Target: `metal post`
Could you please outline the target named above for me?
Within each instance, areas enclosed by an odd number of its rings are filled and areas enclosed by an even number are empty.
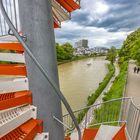
[[[51,5],[51,1],[49,0],[19,0],[19,7],[21,26],[22,31],[27,37],[27,43],[31,50],[34,55],[42,65],[46,70],[47,68],[48,73],[54,81],[58,86],[59,88],[58,74],[56,57],[55,44],[54,33],[52,15]],[[29,82],[29,87],[33,94],[33,102],[36,107],[37,105],[38,114],[38,118],[42,120],[43,120],[44,131],[50,132],[49,133],[50,140],[62,140],[64,139],[64,135],[63,126],[53,119],[53,115],[54,115],[61,121],[62,121],[62,117],[61,102],[59,99],[53,92],[55,92],[41,72],[37,67],[29,56],[28,56],[25,51],[25,56],[28,74]]]

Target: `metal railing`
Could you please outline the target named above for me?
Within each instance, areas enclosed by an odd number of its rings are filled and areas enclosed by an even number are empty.
[[[47,69],[46,71],[43,67],[32,53],[29,47],[24,40],[19,34],[18,32],[18,28],[15,26],[13,22],[10,18],[9,13],[6,9],[6,7],[8,7],[7,3],[3,2],[3,0],[0,0],[0,5],[1,13],[1,17],[2,15],[4,20],[0,23],[0,24],[4,24],[3,23],[8,25],[8,27],[4,28],[5,30],[2,34],[2,36],[7,34],[6,30],[8,29],[8,30],[10,29],[13,33],[14,35],[22,45],[25,50],[27,53],[31,58],[42,73],[44,76],[48,81],[53,88],[56,94],[62,102],[66,108],[69,113],[69,115],[70,115],[74,125],[78,132],[78,139],[81,140],[81,132],[79,126],[75,117],[71,108],[66,99],[63,95],[59,88],[58,88],[56,84],[51,78],[48,74]],[[17,8],[16,6],[15,8]]]
[[[131,100],[128,113],[127,120],[127,132],[129,136],[131,139],[132,140],[140,140],[140,110],[134,103],[132,99]]]
[[[3,0],[3,4],[6,11],[8,15],[8,16],[16,29],[19,31],[20,31],[20,28],[19,15],[18,0]],[[9,27],[5,19],[2,15],[1,10],[0,12],[0,36],[3,36],[8,35]]]
[[[115,99],[105,102],[82,108],[82,109],[75,111],[74,110],[74,115],[75,115],[79,124],[81,131],[85,128],[90,127],[98,127],[103,124],[113,125],[117,126],[121,126],[123,124],[121,123],[126,123],[127,133],[129,138],[130,136],[131,140],[139,140],[140,138],[140,109],[136,107],[131,98],[126,98],[128,97],[124,98]],[[75,127],[70,117],[69,118],[69,114],[67,114],[63,116],[63,122],[71,129],[67,129],[65,126],[65,134],[67,135],[73,133],[74,130],[75,132]]]

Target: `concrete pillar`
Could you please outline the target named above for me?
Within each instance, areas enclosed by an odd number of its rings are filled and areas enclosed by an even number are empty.
[[[19,10],[20,14],[21,28],[23,32],[27,37],[27,43],[29,46],[32,52],[38,60],[48,72],[52,79],[54,80],[58,87],[59,87],[58,73],[56,57],[56,56],[54,33],[52,15],[51,4],[51,0],[19,0]],[[28,74],[29,82],[29,87],[33,94],[33,103],[36,107],[37,105],[38,114],[38,118],[44,121],[44,130],[45,132],[49,132],[50,136],[50,140],[63,140],[64,138],[63,129],[62,125],[55,121],[52,117],[53,114],[61,120],[62,120],[61,102],[54,92],[54,90],[53,89],[29,56],[28,56],[25,51],[26,62]]]

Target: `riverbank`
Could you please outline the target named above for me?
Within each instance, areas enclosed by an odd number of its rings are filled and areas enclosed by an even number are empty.
[[[86,106],[87,102],[87,99],[90,94],[98,88],[99,84],[100,83],[101,83],[108,72],[107,65],[110,62],[101,57],[95,59],[93,58],[88,58],[63,64],[58,66],[59,77],[60,85],[61,90],[69,102],[73,110],[78,110],[76,109],[83,107],[81,106]],[[63,114],[66,114],[67,112],[63,106],[62,105]],[[91,65],[86,65],[89,63],[91,63]],[[100,71],[100,74],[97,73]]]
[[[128,65],[127,61],[122,62],[119,66],[120,68],[120,73],[118,75],[115,79],[109,91],[107,92],[106,93],[102,99],[104,102],[107,101],[114,99],[121,98],[124,96],[124,91],[127,79],[127,69]],[[111,106],[109,105],[105,107],[103,106],[100,108],[96,110],[95,111],[95,116],[96,116],[91,124],[95,124],[100,122],[100,113],[103,112],[104,111],[104,115],[103,113],[104,117],[102,118],[102,122],[106,122],[108,118],[108,117],[105,116],[109,116],[109,120],[110,122],[112,121],[119,120],[120,115],[121,103],[122,102],[112,102]],[[112,115],[112,112],[115,110],[117,110],[116,113]],[[117,123],[115,123],[112,125],[117,125]],[[106,109],[107,111],[106,113],[104,110]]]
[[[99,86],[94,93],[93,93],[88,97],[87,102],[87,107],[92,105],[96,102],[97,98],[101,95],[101,92],[102,94],[104,90],[113,76],[115,72],[115,68],[114,65],[110,64],[108,64],[108,72],[103,80],[99,85]],[[81,122],[90,108],[88,108],[79,113],[77,118],[78,122],[78,123],[82,123]]]
[[[57,65],[58,64],[59,65],[67,63],[74,61],[85,59],[90,58],[96,58],[96,56],[78,56],[76,57],[75,57],[69,60],[64,60],[58,61]],[[97,56],[98,57],[104,57],[102,56]]]

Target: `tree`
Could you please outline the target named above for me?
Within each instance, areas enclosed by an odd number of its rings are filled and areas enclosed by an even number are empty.
[[[134,58],[132,59],[137,60],[137,61],[140,66],[140,39],[138,39],[138,40],[134,42],[133,47],[131,51],[131,55],[130,53],[131,57],[132,58]]]
[[[129,35],[128,34],[127,38],[123,43],[123,45],[119,53],[120,58],[121,57],[124,57],[125,61],[127,58],[127,60],[132,59],[137,60],[137,61],[140,66],[140,28],[137,29],[137,30],[133,32]]]
[[[107,56],[107,58],[110,62],[111,60],[112,65],[114,63],[117,53],[117,51],[115,47],[113,45],[109,50]]]
[[[65,54],[65,59],[67,60],[72,59],[74,50],[71,44],[70,43],[66,43],[61,46],[64,48]]]
[[[66,43],[61,45],[58,43],[56,43],[57,60],[59,61],[64,60],[68,60],[72,59],[74,50],[71,44],[70,43]]]

